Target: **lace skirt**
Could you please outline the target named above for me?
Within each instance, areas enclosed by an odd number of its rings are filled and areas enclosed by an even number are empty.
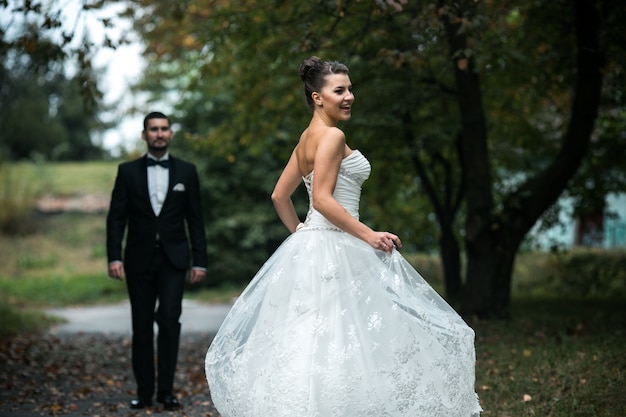
[[[402,417],[477,417],[481,410],[474,388],[475,376],[474,332],[410,265],[396,250],[390,255],[373,249],[360,240],[340,231],[303,229],[291,235],[267,261],[235,303],[208,350],[205,363],[206,375],[212,398],[222,417]]]

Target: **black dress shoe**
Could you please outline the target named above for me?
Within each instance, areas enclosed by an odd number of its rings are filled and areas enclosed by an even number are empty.
[[[176,397],[173,394],[169,393],[165,393],[163,394],[159,394],[157,397],[157,401],[163,404],[165,410],[170,411],[174,410],[178,410],[180,408],[180,404]]]
[[[152,404],[150,399],[147,399],[140,397],[137,398],[130,401],[130,408],[133,409],[142,409],[151,406]]]

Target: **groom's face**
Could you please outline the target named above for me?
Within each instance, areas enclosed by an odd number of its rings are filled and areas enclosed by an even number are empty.
[[[147,128],[142,133],[142,139],[147,143],[149,150],[160,151],[165,151],[167,148],[173,136],[168,120],[156,118],[147,121]]]

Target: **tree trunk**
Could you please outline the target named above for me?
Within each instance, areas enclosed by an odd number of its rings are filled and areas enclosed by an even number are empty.
[[[459,24],[447,14],[442,15],[455,65],[454,69],[457,84],[463,136],[463,167],[466,183],[467,218],[465,223],[467,260],[467,291],[463,300],[462,311],[463,315],[494,316],[507,316],[510,303],[512,273],[515,257],[521,241],[543,212],[556,201],[580,165],[587,150],[599,108],[602,85],[601,67],[605,64],[599,41],[599,17],[593,0],[576,0],[574,7],[576,23],[575,27],[577,39],[577,78],[570,120],[560,151],[550,166],[536,177],[528,180],[505,200],[502,211],[496,215],[493,211],[492,184],[489,172],[487,149],[487,134],[478,75],[473,71],[473,58],[459,53],[467,48],[467,33],[459,30]],[[465,16],[473,16],[474,2],[464,3]]]
[[[460,30],[461,19],[456,19],[456,14],[466,16],[474,16],[475,2],[470,1],[459,4],[457,11],[447,6],[440,16],[444,24],[453,62],[458,96],[458,101],[461,118],[461,163],[465,180],[465,197],[467,208],[467,216],[465,222],[465,238],[467,257],[467,292],[464,299],[470,299],[476,302],[471,311],[466,311],[464,303],[463,313],[489,312],[494,306],[495,271],[496,259],[492,256],[495,252],[495,242],[492,238],[491,220],[493,204],[492,187],[487,146],[487,130],[478,75],[475,71],[473,56],[467,56],[463,51],[468,50],[468,32]]]
[[[435,189],[434,185],[427,174],[425,167],[415,143],[415,136],[412,129],[413,124],[409,113],[404,113],[403,118],[403,128],[405,143],[412,150],[410,154],[413,165],[421,181],[425,191],[435,211],[440,228],[440,253],[443,269],[446,299],[452,304],[456,304],[460,301],[461,291],[461,262],[459,245],[453,229],[454,220],[461,204],[463,192],[463,179],[461,179],[459,187],[455,190],[453,184],[453,173],[449,163],[439,154],[437,158],[441,164],[445,167],[444,196],[440,198]]]
[[[510,295],[513,262],[520,243],[544,211],[554,204],[580,166],[587,151],[592,135],[600,104],[602,85],[602,68],[606,62],[600,42],[600,19],[594,0],[577,0],[574,6],[577,49],[577,77],[574,89],[574,97],[568,126],[563,138],[560,151],[550,166],[536,177],[530,179],[506,199],[500,217],[504,220],[500,228],[504,231],[498,237],[497,243],[500,249],[499,256],[504,257],[499,263],[511,262],[510,268],[503,264],[503,273],[509,268],[509,273],[496,276],[495,295],[496,300],[495,309],[489,313],[501,314],[508,311]],[[471,312],[471,303],[466,305]]]
[[[445,286],[445,295],[448,302],[453,305],[457,305],[461,300],[461,262],[459,245],[451,227],[446,227],[444,230],[444,225],[440,223],[441,228],[442,227],[440,239],[440,255],[443,269]]]

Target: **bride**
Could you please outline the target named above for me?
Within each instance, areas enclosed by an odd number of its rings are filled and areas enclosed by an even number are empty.
[[[347,67],[341,63],[324,61],[312,56],[299,66],[306,99],[313,112],[310,124],[304,131],[275,187],[272,197],[277,213],[291,234],[267,261],[235,303],[208,350],[205,361],[206,375],[213,401],[222,417],[477,417],[481,410],[474,388],[475,370],[474,332],[400,254],[401,240],[395,234],[373,230],[360,221],[358,212],[361,186],[370,174],[370,164],[360,152],[347,146],[344,133],[337,127],[338,122],[350,119],[354,97]],[[307,187],[310,203],[306,219],[300,223],[290,197],[302,181]]]

